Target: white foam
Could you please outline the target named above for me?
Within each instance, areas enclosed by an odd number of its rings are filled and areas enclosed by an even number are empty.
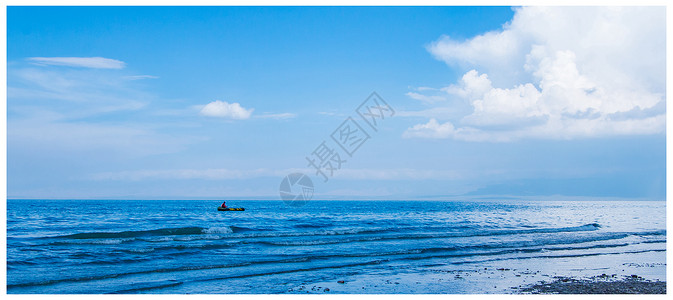
[[[233,231],[231,228],[231,227],[226,226],[224,227],[218,227],[203,229],[202,232],[206,234],[222,234],[233,233]]]
[[[120,244],[126,241],[129,241],[133,239],[103,239],[105,240],[100,240],[88,241],[84,243],[95,244],[107,244],[105,245],[114,244]]]
[[[154,248],[141,248],[137,249],[130,249],[129,251],[137,253],[146,253],[151,252],[155,250]]]

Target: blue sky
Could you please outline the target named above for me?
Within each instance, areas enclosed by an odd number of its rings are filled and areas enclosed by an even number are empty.
[[[277,199],[280,180],[291,171],[309,174],[315,185],[315,199],[429,199],[484,195],[617,197],[663,199],[665,195],[665,8],[363,7],[9,7],[7,15],[8,97],[7,101],[8,159],[8,198],[128,198],[147,199],[254,198]],[[336,170],[327,182],[307,165],[307,157],[348,117],[361,122],[355,109],[375,90],[394,110],[363,145]]]

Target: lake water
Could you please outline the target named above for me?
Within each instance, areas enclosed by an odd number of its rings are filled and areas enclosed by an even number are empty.
[[[245,207],[245,211],[217,211],[220,201],[7,200],[7,292],[12,293],[295,293],[312,292],[306,286],[320,284],[321,292],[332,283],[330,292],[435,293],[479,293],[492,291],[491,282],[477,280],[468,282],[448,276],[440,285],[423,283],[424,275],[446,270],[528,264],[534,261],[553,267],[555,260],[582,269],[588,264],[610,261],[626,255],[634,264],[644,263],[638,255],[665,257],[666,237],[665,202],[625,201],[450,201],[312,201],[302,207],[286,207],[282,201],[226,201],[230,207]],[[389,287],[371,283],[378,280],[389,283]]]

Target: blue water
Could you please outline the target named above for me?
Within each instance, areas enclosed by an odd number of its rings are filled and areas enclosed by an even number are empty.
[[[305,207],[287,208],[282,201],[226,201],[230,207],[246,207],[244,212],[217,212],[218,201],[203,201],[7,200],[7,293],[285,293],[302,284],[337,280],[345,277],[382,272],[395,272],[399,269],[423,271],[427,266],[467,264],[482,261],[620,254],[631,251],[636,244],[639,252],[665,251],[665,202],[587,201],[550,202],[546,201],[422,202],[380,201],[311,201]]]

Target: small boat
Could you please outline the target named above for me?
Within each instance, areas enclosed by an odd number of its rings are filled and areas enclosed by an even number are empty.
[[[219,208],[218,206],[218,211],[245,211],[245,209],[243,208],[224,208],[220,206]]]

